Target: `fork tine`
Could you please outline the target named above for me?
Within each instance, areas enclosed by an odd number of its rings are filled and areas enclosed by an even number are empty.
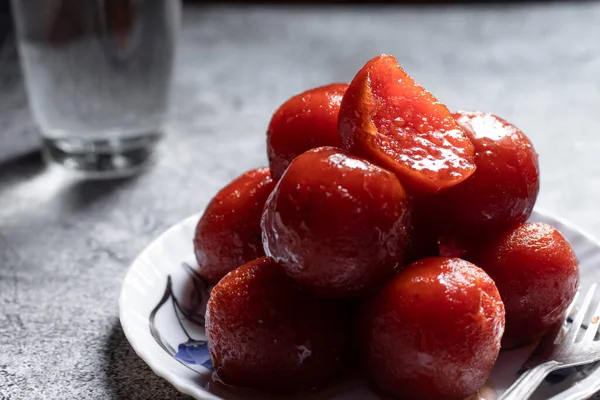
[[[565,313],[565,319],[568,319],[571,314],[576,303],[578,299],[581,292],[581,288],[579,288],[576,292],[572,301],[569,305]]]
[[[560,321],[560,323],[554,330],[554,334],[551,329],[550,332],[553,336],[551,342],[549,342],[550,338],[548,336],[545,345],[549,346],[560,343],[566,335],[567,330],[565,330],[565,334],[561,334],[564,326],[567,324],[573,310],[580,296],[581,292],[581,288],[578,288],[574,296],[572,301],[569,305],[564,314],[564,319]]]
[[[591,285],[586,294],[584,300],[576,314],[573,322],[564,340],[564,343],[574,343],[577,337],[577,334],[582,324],[587,312],[593,297],[596,287],[595,283]]]
[[[568,322],[570,315],[578,300],[581,293],[581,288],[578,288],[571,302],[566,310],[562,319],[553,325],[541,339],[530,357],[523,365],[523,368],[530,369],[548,360],[548,356],[552,351],[555,345],[559,345],[565,338],[566,334],[563,334],[563,329]]]
[[[594,312],[591,320],[587,327],[586,332],[582,340],[582,343],[591,342],[595,339],[596,334],[600,325],[600,303],[599,301]]]

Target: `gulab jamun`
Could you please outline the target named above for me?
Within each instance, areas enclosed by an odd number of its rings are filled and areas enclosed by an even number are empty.
[[[527,221],[534,207],[539,189],[539,177],[538,156],[528,138],[517,128],[499,117],[489,113],[461,111],[454,114],[456,120],[474,145],[476,171],[464,181],[448,190],[433,196],[426,203],[424,210],[441,235],[457,236],[462,241],[492,235]]]
[[[504,309],[499,293],[492,279],[481,269],[469,262],[458,258],[433,257],[420,260],[408,266],[365,300],[361,307],[357,321],[358,341],[368,377],[376,389],[404,400],[461,400],[474,393],[483,385],[489,376],[499,353],[501,337],[504,329]]]
[[[210,201],[197,225],[194,240],[194,250],[198,265],[198,273],[211,284],[215,284],[228,272],[248,262],[264,255],[260,224],[262,212],[266,201],[276,184],[271,176],[269,168],[260,168],[249,171],[238,177],[218,192],[216,196]]]
[[[363,159],[358,158],[341,149],[329,147],[323,147],[307,151],[293,160],[266,203],[262,223],[265,252],[284,266],[287,273],[303,287],[318,295],[329,297],[350,297],[363,294],[390,277],[402,266],[408,244],[407,232],[410,219],[409,198],[395,175]]]
[[[231,271],[213,289],[207,306],[206,321],[206,334],[210,356],[218,379],[227,385],[281,394],[309,390],[325,383],[341,371],[349,351],[351,326],[349,314],[345,304],[337,300],[318,298],[299,288],[295,283],[273,259],[263,257]]]
[[[525,223],[507,231],[470,255],[469,259],[485,270],[495,282],[502,297],[506,310],[506,329],[502,342],[503,348],[510,348],[529,343],[543,334],[561,318],[574,297],[579,285],[578,261],[572,247],[556,228],[544,223]]]
[[[292,97],[279,107],[273,115],[267,131],[267,150],[271,171],[274,179],[278,181],[293,159],[299,155],[310,149],[323,146],[341,147],[341,141],[337,133],[338,115],[342,97],[348,87],[347,83],[337,83],[311,89]]]
[[[339,114],[338,131],[345,149],[384,167],[395,173],[410,192],[423,193],[435,193],[449,188],[465,180],[475,171],[473,146],[453,117],[449,110],[432,95],[414,81],[398,64],[396,59],[389,55],[381,55],[369,61],[356,75],[343,97]]]

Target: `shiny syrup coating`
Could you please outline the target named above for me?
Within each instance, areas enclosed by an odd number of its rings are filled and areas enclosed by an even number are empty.
[[[286,101],[273,115],[267,131],[267,151],[271,170],[274,179],[278,181],[293,159],[299,155],[310,149],[323,146],[341,147],[341,141],[337,133],[338,115],[342,97],[348,87],[347,83],[337,83],[311,89],[295,96]]]
[[[574,251],[566,239],[552,226],[542,223],[524,223],[506,232],[470,256],[469,259],[485,270],[494,280],[499,290],[506,309],[506,330],[502,342],[503,348],[511,348],[531,342],[545,332],[562,317],[566,309],[571,302],[579,285],[578,263]]]
[[[266,204],[262,223],[265,252],[283,265],[289,275],[305,288],[318,295],[329,297],[349,297],[363,294],[391,276],[402,265],[408,244],[407,233],[410,215],[407,196],[401,184],[393,174],[365,160],[355,157],[343,150],[330,147],[321,147],[304,153],[295,159],[280,180]]]
[[[427,91],[416,83],[398,64],[394,57],[387,55],[380,55],[370,61],[360,70],[351,83],[342,100],[339,116],[338,131],[345,148],[353,153],[364,157],[394,172],[412,193],[434,193],[454,186],[467,178],[475,171],[473,147],[446,107]]]
[[[504,329],[504,308],[494,282],[484,271],[467,261],[456,258],[433,257],[421,260],[408,266],[364,302],[358,316],[358,341],[370,382],[379,390],[404,400],[462,400],[473,394],[482,387],[488,378],[499,353],[501,337]]]
[[[238,177],[218,192],[208,205],[196,228],[194,240],[194,249],[200,275],[213,284],[217,283],[226,273],[248,262],[264,255],[262,243],[260,223],[264,205],[275,185],[268,168],[260,168],[249,171]]]
[[[218,379],[229,385],[274,393],[289,393],[308,390],[323,384],[340,372],[349,350],[351,325],[347,305],[335,300],[317,298],[301,289],[285,273],[282,267],[266,256],[238,268],[227,275],[214,287],[207,306],[206,321],[206,333],[210,354]]]
[[[453,115],[474,145],[476,170],[469,178],[445,192],[433,196],[424,202],[423,210],[441,234],[461,237],[463,242],[468,237],[475,238],[492,235],[526,221],[531,214],[539,192],[539,175],[538,156],[528,138],[517,128],[499,117],[489,113],[460,111]]]

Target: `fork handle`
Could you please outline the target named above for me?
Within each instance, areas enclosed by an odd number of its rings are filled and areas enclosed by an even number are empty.
[[[560,368],[561,364],[555,361],[548,361],[524,372],[517,380],[503,395],[499,400],[527,400],[531,396],[544,380],[548,374]]]

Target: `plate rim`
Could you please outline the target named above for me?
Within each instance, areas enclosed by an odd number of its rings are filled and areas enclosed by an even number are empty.
[[[171,234],[185,225],[192,224],[192,221],[196,221],[202,216],[202,210],[180,220],[157,236],[136,255],[127,268],[120,288],[118,304],[120,324],[127,340],[134,351],[155,374],[168,382],[180,392],[202,400],[222,400],[221,398],[200,388],[187,379],[176,374],[163,365],[152,360],[154,351],[149,347],[140,345],[137,341],[138,339],[134,333],[133,325],[124,317],[127,307],[125,298],[127,286],[126,282],[142,255],[148,252]],[[586,230],[571,222],[543,208],[535,206],[532,213],[551,219],[560,225],[577,232],[600,249],[600,240]],[[582,380],[572,387],[574,391],[568,396],[569,400],[590,398],[597,391],[589,392],[595,385],[588,379],[593,377],[593,374]],[[557,400],[562,397],[560,393],[551,400]]]
[[[194,219],[201,218],[202,210],[189,216],[172,225],[155,238],[139,252],[129,265],[122,282],[119,297],[119,321],[128,342],[134,351],[155,374],[165,380],[182,393],[189,395],[196,399],[209,400],[222,400],[222,399],[206,391],[198,391],[198,387],[185,378],[173,373],[161,364],[151,361],[153,352],[144,346],[134,344],[137,339],[133,331],[133,326],[124,318],[126,305],[125,294],[127,288],[125,282],[132,271],[136,263],[139,262],[141,255],[146,253],[156,246],[166,236],[179,229],[183,225],[189,223]]]

